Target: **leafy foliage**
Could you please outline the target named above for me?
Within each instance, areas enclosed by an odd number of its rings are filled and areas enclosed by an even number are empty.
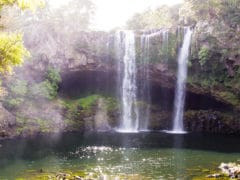
[[[54,98],[57,94],[56,90],[57,88],[56,86],[51,84],[52,83],[47,80],[44,81],[40,83],[34,84],[30,87],[30,93],[33,98],[38,98],[38,97],[50,99],[50,100]]]
[[[13,67],[21,65],[23,62],[24,57],[26,57],[30,56],[30,54],[23,45],[22,34],[18,33],[14,33],[0,32],[0,73],[12,73]],[[4,6],[12,6],[16,4],[16,5],[22,9],[23,9],[29,8],[34,10],[37,8],[35,7],[44,6],[45,1],[41,0],[0,0],[0,12]],[[6,91],[1,87],[0,88],[0,97],[2,97],[6,95]],[[5,28],[4,27],[4,23],[1,23],[1,29]],[[2,18],[1,15],[0,18]]]
[[[93,15],[95,11],[95,7],[91,0],[77,0],[79,1],[71,0],[67,5],[60,8],[56,14],[55,18],[57,23],[61,23],[58,25],[62,25],[64,23],[64,28],[63,26],[60,27],[63,28],[69,31],[71,31],[79,29],[87,29],[89,26],[91,21],[92,15]],[[64,22],[68,22],[69,23],[66,23]]]
[[[33,84],[32,85],[30,88],[30,94],[33,98],[37,98],[40,97],[45,98],[50,100],[54,99],[57,95],[58,87],[59,82],[61,82],[61,77],[58,70],[51,67],[49,67],[48,70],[45,80],[39,83]]]
[[[5,95],[7,96],[3,98],[3,102],[5,106],[9,109],[14,109],[14,110],[18,107],[24,102],[24,98],[27,96],[28,90],[28,85],[26,81],[18,79],[17,79],[9,82],[7,88],[6,86],[6,91],[9,92]]]
[[[10,89],[12,93],[13,94],[15,95],[13,96],[25,96],[27,92],[28,88],[27,90],[27,82],[23,80],[17,80],[15,81],[14,82],[14,83],[10,85]]]
[[[21,105],[22,101],[23,103],[23,98],[12,98],[8,99],[5,105],[6,105],[8,109],[14,109]]]
[[[200,49],[200,50],[198,54],[200,65],[203,66],[209,58],[210,57],[210,53],[208,47],[204,46]]]
[[[164,27],[170,27],[174,24],[177,24],[178,22],[179,16],[178,12],[180,7],[180,5],[177,5],[169,7],[167,6],[162,6],[154,10],[148,9],[142,13],[138,13],[134,15],[131,19],[129,19],[127,23],[127,27],[130,29],[150,29]]]
[[[7,94],[7,93],[6,89],[1,86],[2,85],[2,81],[0,79],[0,99],[1,101],[3,97],[4,98]]]
[[[59,84],[57,83],[61,82],[61,78],[59,70],[52,67],[49,67],[47,73],[47,79],[53,84]]]
[[[35,10],[38,7],[43,7],[45,5],[45,1],[43,0],[0,0],[0,9],[4,6],[11,6],[16,4],[16,5],[22,9],[31,9]]]
[[[12,71],[12,67],[15,66],[22,64],[23,62],[24,57],[30,55],[28,51],[24,47],[22,39],[22,35],[18,33],[19,34],[11,33],[7,33],[1,32],[0,35],[0,73],[8,72],[11,73]],[[31,9],[35,9],[36,7],[43,6],[45,1],[41,0],[0,0],[0,10],[5,6],[11,6],[16,4],[16,5],[22,9],[30,8]]]
[[[218,20],[230,21],[231,23],[236,22],[234,23],[239,22],[240,18],[239,9],[240,1],[236,0],[185,0],[185,2],[182,7],[180,15],[193,20],[196,21],[203,20],[220,19]]]
[[[21,34],[14,34],[0,33],[0,73],[2,73],[6,71],[11,73],[12,71],[12,67],[17,65],[21,65],[23,62],[23,58],[30,55],[28,51],[24,47]]]
[[[81,98],[80,98],[76,100],[65,100],[64,105],[68,108],[70,109],[79,107],[79,106],[84,109],[87,110],[93,105],[94,105],[94,103],[102,96],[95,94],[88,96]]]

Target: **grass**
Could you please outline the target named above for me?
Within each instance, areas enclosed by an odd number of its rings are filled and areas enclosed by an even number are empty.
[[[62,99],[62,102],[65,107],[71,109],[77,106],[81,106],[84,109],[88,109],[102,96],[98,95],[92,95],[82,98],[71,100],[73,99]]]
[[[43,119],[37,118],[37,117],[32,119],[27,117],[22,116],[18,114],[16,117],[17,125],[16,131],[18,135],[19,135],[25,131],[28,132],[34,132],[38,131],[43,132],[53,132],[55,129],[52,121],[50,121]]]

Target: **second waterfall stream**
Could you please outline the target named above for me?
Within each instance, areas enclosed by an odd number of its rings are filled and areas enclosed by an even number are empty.
[[[191,31],[190,27],[184,28],[185,32],[183,43],[178,57],[178,65],[177,78],[177,82],[175,91],[174,108],[174,113],[173,126],[172,133],[176,133],[178,134],[185,133],[183,123],[184,107],[185,103],[186,85],[188,65],[188,60],[189,52],[191,41],[192,29]]]

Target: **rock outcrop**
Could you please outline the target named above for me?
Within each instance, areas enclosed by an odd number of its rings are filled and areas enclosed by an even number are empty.
[[[12,131],[13,131],[13,128],[16,124],[16,120],[14,116],[2,106],[1,102],[0,105],[0,138],[2,137],[6,137],[10,136]]]

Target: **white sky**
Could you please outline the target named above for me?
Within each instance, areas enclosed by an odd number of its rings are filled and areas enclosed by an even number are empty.
[[[149,7],[154,8],[156,7],[164,4],[171,5],[177,4],[183,2],[183,0],[92,0],[93,2],[96,6],[96,16],[93,23],[94,23],[93,28],[97,29],[98,30],[110,30],[116,27],[120,27],[123,26],[128,19],[137,12],[141,12],[148,8]],[[55,6],[59,4],[60,5],[70,0],[52,0],[49,2],[54,2]]]

